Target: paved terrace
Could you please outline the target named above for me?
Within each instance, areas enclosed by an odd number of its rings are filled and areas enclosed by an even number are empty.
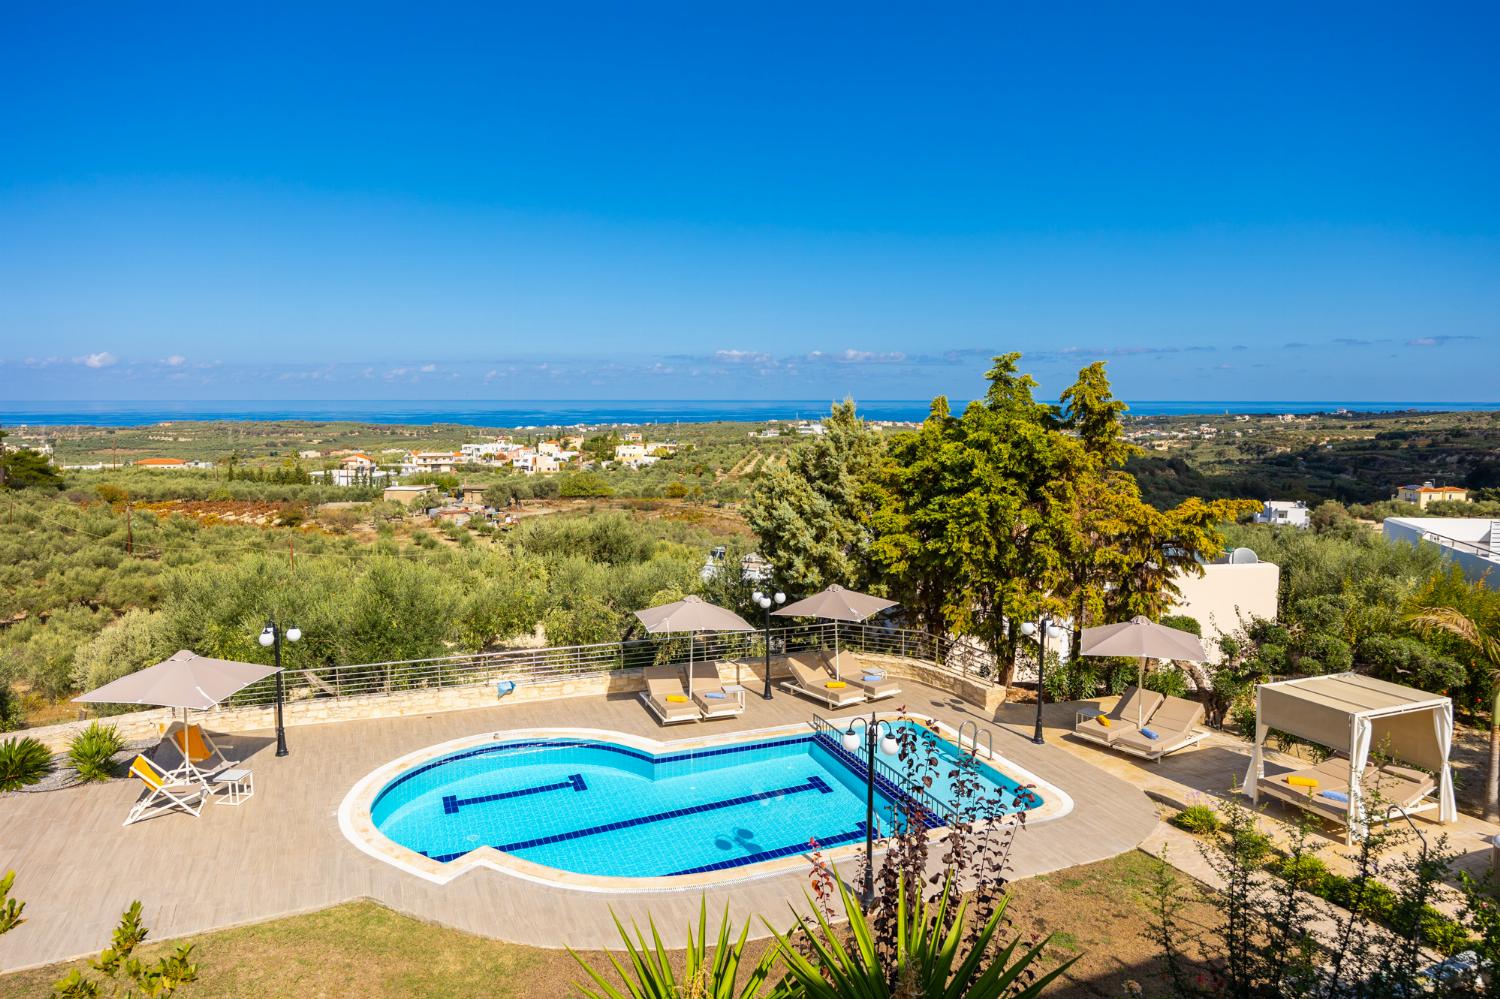
[[[770,703],[752,695],[742,718],[661,730],[634,696],[598,696],[515,703],[462,711],[289,728],[290,757],[274,759],[269,732],[238,734],[231,741],[255,772],[256,796],[239,807],[210,805],[198,820],[176,813],[122,829],[121,824],[140,787],[130,780],[0,798],[0,868],[17,870],[16,894],[27,901],[26,924],[0,939],[0,968],[12,970],[97,952],[105,945],[121,911],[139,898],[154,939],[170,938],[303,912],[366,896],[413,916],[486,936],[538,946],[600,947],[617,943],[609,908],[628,920],[651,914],[664,927],[682,927],[697,917],[700,892],[601,894],[546,887],[488,870],[473,870],[439,887],[363,854],[339,830],[335,812],[349,788],[371,770],[404,754],[465,735],[522,728],[584,726],[667,739],[806,722],[819,708],[780,690]],[[955,696],[903,679],[904,693],[877,706],[936,717],[954,726],[972,718],[992,730],[995,751],[1064,789],[1076,802],[1071,814],[1019,833],[1013,856],[1014,876],[1025,877],[1103,859],[1136,847],[1158,827],[1157,808],[1141,790],[1095,765],[1103,754],[1081,755],[1059,744],[1033,745],[1019,705],[1000,708],[1010,725],[979,716]],[[801,904],[807,875],[798,872],[707,889],[709,909],[728,907],[738,923],[763,915],[780,924],[787,920],[789,903]]]

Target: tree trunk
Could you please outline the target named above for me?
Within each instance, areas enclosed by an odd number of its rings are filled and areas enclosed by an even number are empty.
[[[1484,818],[1488,821],[1500,821],[1500,690],[1497,690],[1492,705],[1490,724],[1489,749],[1489,761]]]

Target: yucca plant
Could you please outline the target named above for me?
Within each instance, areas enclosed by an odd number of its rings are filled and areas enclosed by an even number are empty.
[[[125,741],[113,724],[100,724],[97,720],[75,736],[70,743],[68,752],[69,760],[84,782],[108,781],[113,775],[115,770],[113,757],[124,749]]]
[[[31,737],[17,737],[0,742],[0,792],[11,791],[39,783],[52,770],[52,754],[44,744]]]
[[[1006,902],[1002,901],[970,943],[964,942],[968,902],[959,902],[955,911],[951,878],[933,904],[923,899],[919,891],[909,892],[904,878],[897,890],[897,949],[892,967],[881,961],[872,930],[852,890],[841,882],[839,888],[848,922],[847,933],[836,931],[825,914],[818,910],[818,928],[807,930],[808,949],[805,954],[789,936],[776,932],[778,957],[786,963],[787,973],[771,993],[772,999],[886,999],[892,995],[917,999],[1030,999],[1037,996],[1078,958],[1073,958],[1049,972],[1027,982],[1028,970],[1041,955],[1050,937],[1018,955],[1019,938],[990,955],[990,947],[1002,923]]]
[[[705,899],[700,906],[700,918],[697,935],[689,925],[683,972],[679,981],[653,920],[648,919],[651,941],[634,923],[635,938],[611,912],[625,948],[629,969],[612,953],[608,957],[614,971],[623,982],[624,992],[569,947],[569,952],[588,974],[597,989],[578,983],[579,991],[590,999],[748,999],[759,995],[777,952],[773,947],[751,971],[744,984],[736,988],[748,933],[748,924],[731,945],[732,924],[725,908],[710,959],[706,903]]]

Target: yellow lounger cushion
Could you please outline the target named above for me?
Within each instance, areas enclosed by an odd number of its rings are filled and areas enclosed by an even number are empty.
[[[1286,782],[1290,785],[1311,788],[1316,788],[1319,784],[1319,780],[1316,778],[1298,775],[1286,777]]]
[[[670,694],[665,696],[665,700],[670,703],[687,703],[688,699],[687,696],[680,694]]]
[[[1099,715],[1096,719],[1100,725],[1107,728],[1111,726],[1112,722],[1106,715]]]
[[[843,689],[847,687],[847,683],[843,681],[829,681],[825,683],[825,688],[830,689]]]

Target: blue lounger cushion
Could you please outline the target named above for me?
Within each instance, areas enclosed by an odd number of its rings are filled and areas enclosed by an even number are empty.
[[[710,691],[703,694],[706,699],[727,699],[728,695],[721,691]]]
[[[1140,731],[1142,735],[1151,740],[1157,740],[1160,736],[1149,728],[1142,728]]]
[[[1349,796],[1347,792],[1328,790],[1319,791],[1319,796],[1327,798],[1333,801],[1347,804],[1349,801]]]
[[[885,679],[885,676],[874,674],[866,674],[861,677],[864,682],[873,682]]]

